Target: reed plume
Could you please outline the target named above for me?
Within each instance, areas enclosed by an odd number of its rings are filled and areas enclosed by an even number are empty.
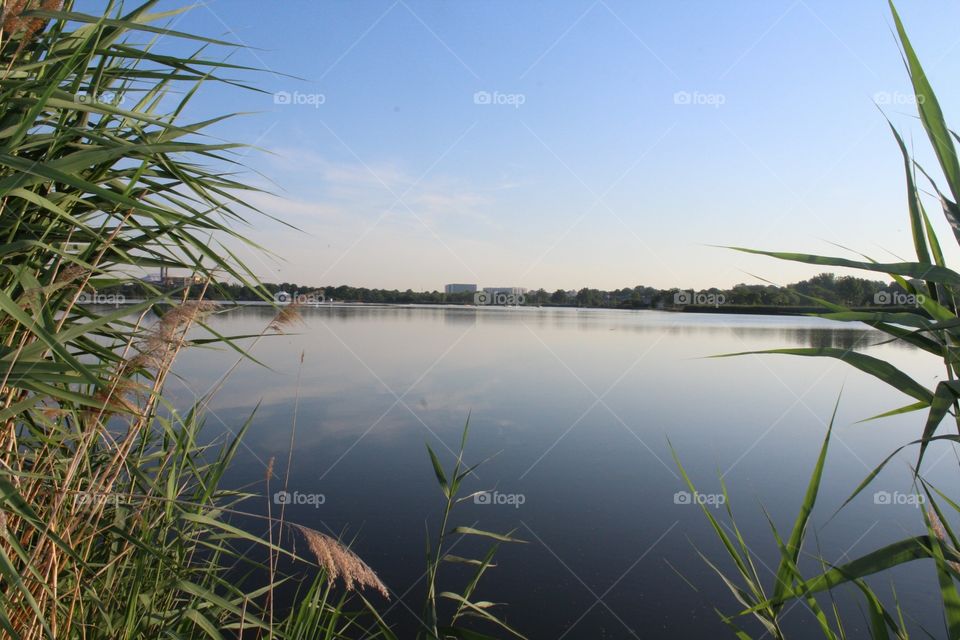
[[[64,0],[10,0],[5,2],[0,21],[0,29],[7,34],[14,34],[18,32],[23,32],[23,42],[27,42],[46,25],[48,19],[40,17],[24,17],[23,14],[29,11],[40,9],[46,11],[60,11]]]
[[[87,275],[88,270],[78,265],[70,264],[58,273],[54,281],[58,285],[67,285]]]
[[[158,369],[163,369],[172,356],[182,345],[184,331],[191,325],[216,309],[216,303],[202,300],[189,300],[175,307],[163,315],[147,333],[146,338],[137,345],[139,353],[131,362],[132,365]]]
[[[933,531],[936,537],[951,551],[956,555],[956,550],[948,543],[944,526],[939,517],[934,509],[927,507],[927,514]],[[960,563],[947,560],[948,564],[958,573],[960,573]]]
[[[277,313],[267,328],[273,332],[280,333],[285,328],[293,324],[298,321],[302,320],[302,316],[296,303],[292,303],[282,307]]]
[[[353,591],[356,585],[373,588],[389,600],[389,592],[373,570],[354,553],[334,539],[318,531],[301,525],[292,524],[306,539],[309,548],[326,572],[328,581],[332,584],[339,576],[348,591]]]

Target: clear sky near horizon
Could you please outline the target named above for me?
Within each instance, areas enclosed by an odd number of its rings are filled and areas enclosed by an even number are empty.
[[[250,181],[270,188],[274,195],[255,195],[250,202],[303,232],[257,218],[244,234],[278,254],[274,259],[242,253],[260,275],[270,281],[430,290],[451,282],[536,288],[707,287],[768,279],[782,284],[811,276],[818,270],[710,247],[724,245],[836,254],[835,242],[886,261],[913,255],[905,204],[902,160],[877,103],[917,148],[918,159],[934,170],[895,39],[887,3],[879,0],[636,1],[614,0],[208,0],[172,22],[174,28],[235,41],[252,48],[231,53],[230,62],[268,69],[276,74],[232,74],[263,89],[263,93],[211,87],[193,102],[188,115],[197,119],[226,111],[253,112],[217,129],[218,135],[260,147],[243,157]],[[960,32],[960,5],[945,0],[901,1],[898,7],[950,121],[960,122]],[[937,205],[929,203],[946,247],[956,246]]]

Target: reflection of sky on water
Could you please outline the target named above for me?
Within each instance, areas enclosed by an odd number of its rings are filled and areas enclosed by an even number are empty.
[[[269,369],[244,361],[211,403],[210,432],[237,427],[261,403],[230,481],[243,485],[263,478],[262,460],[285,460],[297,401],[297,427],[291,488],[323,491],[329,498],[321,509],[294,510],[304,524],[359,533],[357,548],[401,591],[419,574],[424,518],[436,514],[437,494],[425,455],[425,441],[449,464],[468,412],[472,412],[468,458],[472,463],[499,452],[468,490],[493,487],[527,496],[522,509],[465,504],[463,517],[494,529],[518,528],[536,543],[507,551],[490,589],[536,637],[554,637],[563,632],[532,615],[543,601],[568,603],[573,621],[593,602],[588,591],[554,558],[554,553],[600,594],[674,523],[674,529],[605,599],[620,617],[642,628],[652,619],[650,637],[673,637],[717,629],[708,603],[729,601],[692,550],[687,537],[706,550],[718,550],[697,510],[673,503],[673,494],[680,489],[667,438],[704,492],[717,490],[717,472],[724,473],[746,532],[771,563],[777,557],[757,501],[762,502],[782,530],[789,530],[837,395],[843,390],[817,527],[825,552],[839,555],[854,543],[853,556],[918,528],[918,512],[910,507],[874,507],[871,494],[862,496],[826,527],[824,522],[862,478],[894,447],[917,437],[923,416],[915,413],[857,425],[862,419],[911,401],[836,360],[770,355],[715,359],[715,354],[801,346],[855,347],[895,363],[924,384],[933,385],[940,368],[915,350],[881,343],[883,336],[860,325],[842,325],[812,318],[539,309],[345,308],[304,309],[304,322],[289,328],[290,334],[259,339],[253,355]],[[238,356],[223,349],[186,352],[176,367],[184,380],[170,382],[170,390],[182,404],[229,369]],[[250,308],[223,314],[214,321],[219,332],[234,334],[258,334],[272,317],[271,309]],[[604,608],[593,610],[569,637],[597,638],[588,631],[604,627],[615,638],[627,633]],[[909,491],[909,454],[880,475],[878,487]],[[943,448],[931,451],[931,479],[945,483],[956,481],[955,462]],[[904,598],[919,607],[936,585],[925,580]],[[701,590],[696,594],[664,562],[668,561]],[[908,568],[903,579],[911,585],[922,575]]]

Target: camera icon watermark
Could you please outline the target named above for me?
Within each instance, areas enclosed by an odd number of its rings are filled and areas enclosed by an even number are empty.
[[[120,106],[125,100],[124,96],[115,92],[107,90],[93,93],[86,92],[80,93],[74,95],[74,101],[81,104],[108,105],[116,107]]]
[[[277,105],[312,106],[317,109],[326,102],[326,98],[325,94],[319,93],[306,93],[298,91],[291,92],[285,91],[278,91],[273,94],[273,102]]]
[[[876,104],[884,106],[890,105],[897,106],[912,106],[924,104],[926,96],[921,95],[919,96],[913,93],[880,91],[873,94],[873,99]]]
[[[74,495],[74,503],[76,507],[91,508],[98,508],[108,506],[117,506],[128,503],[126,498],[118,494],[106,493],[99,493],[79,492]]]
[[[679,491],[674,494],[673,499],[674,504],[681,505],[690,505],[709,506],[713,508],[717,508],[726,503],[726,497],[723,493],[707,494],[697,492]]]
[[[319,493],[302,493],[298,491],[289,492],[287,491],[279,491],[274,493],[273,500],[274,504],[281,505],[310,505],[317,509],[326,502],[326,498],[325,494]]]
[[[486,505],[507,505],[512,506],[517,509],[526,502],[525,494],[519,493],[515,494],[511,493],[501,493],[496,490],[491,492],[481,492],[474,494],[473,499],[475,504]]]
[[[918,508],[926,502],[926,496],[921,494],[905,493],[897,491],[893,492],[883,491],[878,491],[874,493],[873,500],[875,505],[904,505],[913,506]]]
[[[926,297],[922,294],[909,294],[904,292],[894,291],[879,291],[874,294],[874,304],[879,305],[906,306],[921,307],[926,301]]]
[[[280,304],[311,305],[317,305],[326,301],[325,294],[316,292],[304,293],[297,291],[290,293],[283,291],[279,291],[273,295],[275,303]]]
[[[484,291],[478,291],[474,293],[474,304],[479,306],[484,305],[515,306],[524,304],[525,300],[525,296],[521,293],[496,292]]]
[[[719,93],[705,93],[697,91],[692,92],[686,91],[678,91],[673,94],[673,101],[675,105],[686,106],[709,106],[715,108],[719,108],[726,103],[726,98],[725,94]]]
[[[726,303],[726,298],[723,294],[700,291],[702,292],[690,291],[679,291],[674,293],[674,304],[681,306],[695,305],[698,306],[712,306],[716,308]]]
[[[76,301],[78,304],[101,305],[116,305],[125,304],[127,298],[122,294],[103,294],[95,291],[89,292],[84,291],[78,295]]]
[[[488,92],[490,91],[478,91],[473,94],[473,102],[477,105],[497,105],[512,106],[516,109],[525,104],[526,100],[525,94],[519,93],[502,93],[498,91]]]

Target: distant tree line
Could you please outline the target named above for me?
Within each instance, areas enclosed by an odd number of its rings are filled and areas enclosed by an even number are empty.
[[[724,306],[802,307],[817,305],[810,297],[850,307],[867,307],[877,305],[877,294],[889,293],[904,294],[904,290],[897,284],[829,273],[822,273],[809,279],[781,287],[776,286],[740,283],[728,289],[711,288],[703,290],[674,288],[662,289],[642,285],[611,290],[584,288],[574,291],[557,290],[552,292],[542,289],[528,291],[523,297],[523,305],[613,308],[673,308],[687,306],[682,292],[691,292],[722,297]],[[279,294],[321,297],[327,301],[400,304],[474,304],[474,293],[446,294],[440,291],[426,291],[375,289],[342,285],[319,287],[283,282],[264,284],[262,290],[258,292],[241,285],[220,284],[216,289],[209,288],[203,293],[208,299],[245,301],[272,300]],[[149,286],[156,287],[161,285],[144,283],[130,285],[114,290],[132,298],[144,297]],[[194,284],[190,288],[190,297],[199,296],[204,289],[203,285]]]
[[[608,291],[588,288],[579,289],[573,296],[562,290],[550,293],[542,289],[529,292],[526,297],[526,304],[561,304],[571,306],[625,308],[668,308],[686,305],[682,292],[712,294],[716,300],[721,295],[725,305],[751,306],[789,307],[817,305],[810,297],[850,307],[874,306],[878,293],[889,292],[905,293],[897,284],[829,273],[822,273],[809,279],[781,287],[772,285],[738,284],[728,289],[713,288],[700,290],[696,289],[659,289],[642,285]]]

